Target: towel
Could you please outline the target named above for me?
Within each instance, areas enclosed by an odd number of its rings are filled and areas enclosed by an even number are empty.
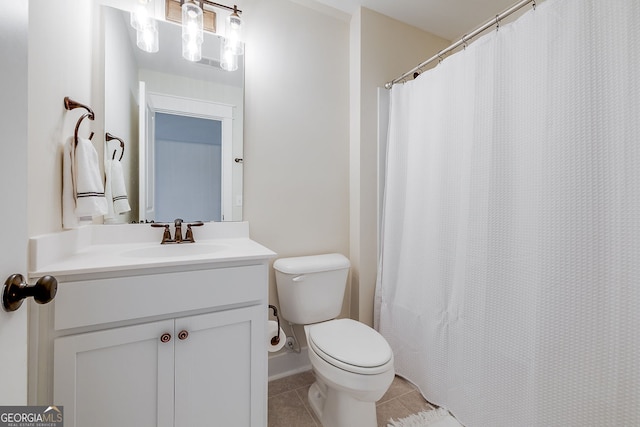
[[[119,160],[108,159],[105,163],[105,171],[106,177],[105,190],[108,212],[105,216],[105,219],[114,219],[118,215],[127,212],[131,210],[128,200],[122,166]]]
[[[107,205],[101,176],[98,164],[98,156],[90,140],[79,138],[76,147],[73,138],[69,138],[64,147],[63,162],[63,228],[75,228],[85,222],[90,222],[93,218],[107,213]]]
[[[63,177],[62,200],[63,222],[63,228],[67,229],[74,228],[80,225],[80,219],[75,216],[75,203],[73,179],[72,164],[73,166],[73,138],[71,138],[64,144],[63,157]]]

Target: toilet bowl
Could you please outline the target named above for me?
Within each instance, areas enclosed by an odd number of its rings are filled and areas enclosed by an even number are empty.
[[[317,381],[309,390],[309,402],[316,415],[325,427],[368,426],[377,426],[375,403],[384,395],[394,378],[393,354],[386,340],[374,330],[359,322],[349,319],[338,319],[312,325],[305,325],[305,333],[307,337],[309,358]]]
[[[303,325],[308,344],[309,359],[317,380],[311,387],[308,395],[310,406],[324,427],[377,427],[375,403],[384,395],[394,378],[393,353],[388,343],[378,332],[366,325],[351,319],[333,319],[340,313],[350,261],[340,254],[329,254],[304,257],[278,259],[274,264],[282,317],[292,323]]]

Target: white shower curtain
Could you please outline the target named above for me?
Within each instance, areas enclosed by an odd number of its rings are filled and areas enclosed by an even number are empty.
[[[394,350],[397,372],[419,386],[427,399],[450,410],[465,426],[640,426],[640,0],[548,0],[515,21],[483,37],[413,81],[392,88],[381,257],[376,295],[377,325]]]

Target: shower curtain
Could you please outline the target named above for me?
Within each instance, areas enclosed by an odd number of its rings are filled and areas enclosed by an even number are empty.
[[[449,409],[465,426],[640,426],[640,3],[636,0],[546,0],[514,22],[484,36],[413,81],[392,87],[381,256],[376,295],[376,324],[394,351],[397,372],[417,385],[428,400]]]

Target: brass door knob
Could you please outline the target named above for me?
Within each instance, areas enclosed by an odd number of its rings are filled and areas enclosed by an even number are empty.
[[[166,343],[170,341],[171,339],[171,334],[167,333],[165,333],[161,335],[160,340],[162,343]]]
[[[184,340],[187,339],[189,334],[188,331],[184,330],[183,330],[178,333],[178,337],[180,340]]]

